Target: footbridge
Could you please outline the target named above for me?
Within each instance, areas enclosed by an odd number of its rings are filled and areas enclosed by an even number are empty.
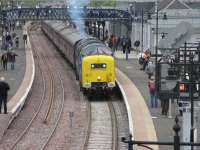
[[[129,14],[129,12],[122,10],[116,9],[112,9],[92,8],[85,8],[81,9],[77,8],[78,9],[60,8],[15,8],[13,9],[1,10],[0,17],[1,17],[1,21],[4,22],[11,20],[18,21],[23,20],[27,21],[28,20],[75,20],[97,21],[110,21],[131,22],[132,20],[131,14]]]

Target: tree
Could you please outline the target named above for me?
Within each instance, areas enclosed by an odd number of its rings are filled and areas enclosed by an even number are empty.
[[[90,4],[88,5],[91,7],[116,7],[116,0],[98,0],[100,1],[96,0],[91,0]]]

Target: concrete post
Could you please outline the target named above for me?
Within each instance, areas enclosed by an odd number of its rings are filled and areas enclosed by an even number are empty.
[[[172,106],[171,107],[172,103],[172,99],[170,97],[169,101],[169,105],[168,118],[172,118],[172,113],[171,115],[172,110],[171,112]]]

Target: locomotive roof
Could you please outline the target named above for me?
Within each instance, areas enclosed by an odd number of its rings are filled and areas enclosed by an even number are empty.
[[[107,47],[107,46],[97,39],[85,33],[81,33],[80,31],[76,29],[71,27],[67,22],[57,21],[46,21],[46,23],[47,23],[64,37],[72,46],[76,46],[77,50],[78,49],[82,51],[80,53],[85,56],[86,55],[112,55],[111,49]]]
[[[92,37],[86,34],[87,33],[82,33],[78,30],[74,28],[70,27],[72,26],[64,22],[60,21],[47,21],[48,24],[58,32],[70,43],[72,44],[70,45],[75,45],[76,42],[81,40],[83,39],[87,39]]]
[[[112,52],[110,48],[105,45],[105,44],[98,40],[93,38],[88,38],[90,39],[82,39],[82,40],[78,42],[77,47],[77,48],[82,51],[80,52],[82,56],[91,55],[112,55]]]
[[[94,43],[89,45],[88,45],[83,48],[81,52],[82,56],[95,55],[110,55],[111,57],[112,53],[110,49],[111,48],[105,47],[107,46],[101,43]]]

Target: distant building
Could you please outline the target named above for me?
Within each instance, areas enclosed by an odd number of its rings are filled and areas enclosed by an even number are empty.
[[[163,0],[158,3],[159,18],[158,23],[158,36],[159,40],[158,47],[178,47],[184,43],[185,41],[189,41],[196,42],[200,41],[200,30],[199,26],[200,22],[200,0]],[[132,31],[131,35],[132,43],[137,40],[142,41],[142,36],[143,38],[143,43],[140,48],[141,51],[149,48],[153,51],[155,47],[156,28],[155,1],[147,2],[138,2],[134,2],[132,8],[134,10],[130,10],[136,20],[137,21],[132,23]],[[141,11],[143,7],[144,13],[144,22],[143,29],[141,24],[142,20]],[[164,13],[166,13],[167,20],[162,20]],[[151,20],[148,17],[148,13],[150,14]],[[142,35],[142,29],[143,30],[143,37]],[[150,9],[149,6],[153,6]]]
[[[199,41],[198,39],[200,36],[200,30],[199,26],[200,22],[200,1],[188,0],[164,0],[158,4],[159,16],[159,22],[158,20],[159,28],[159,41],[158,46],[164,48],[180,47],[185,41],[195,42]],[[155,38],[155,36],[156,22],[155,15],[153,15],[151,20],[149,20],[150,25],[151,23],[151,27],[152,33],[155,34],[150,36]],[[167,17],[167,20],[163,20],[162,17],[163,17],[163,13],[166,13]],[[156,7],[152,8],[151,12],[155,12],[155,8]],[[161,35],[164,33],[166,33],[163,39]],[[193,38],[197,36],[196,40]],[[154,45],[155,45],[155,40],[153,41]]]

